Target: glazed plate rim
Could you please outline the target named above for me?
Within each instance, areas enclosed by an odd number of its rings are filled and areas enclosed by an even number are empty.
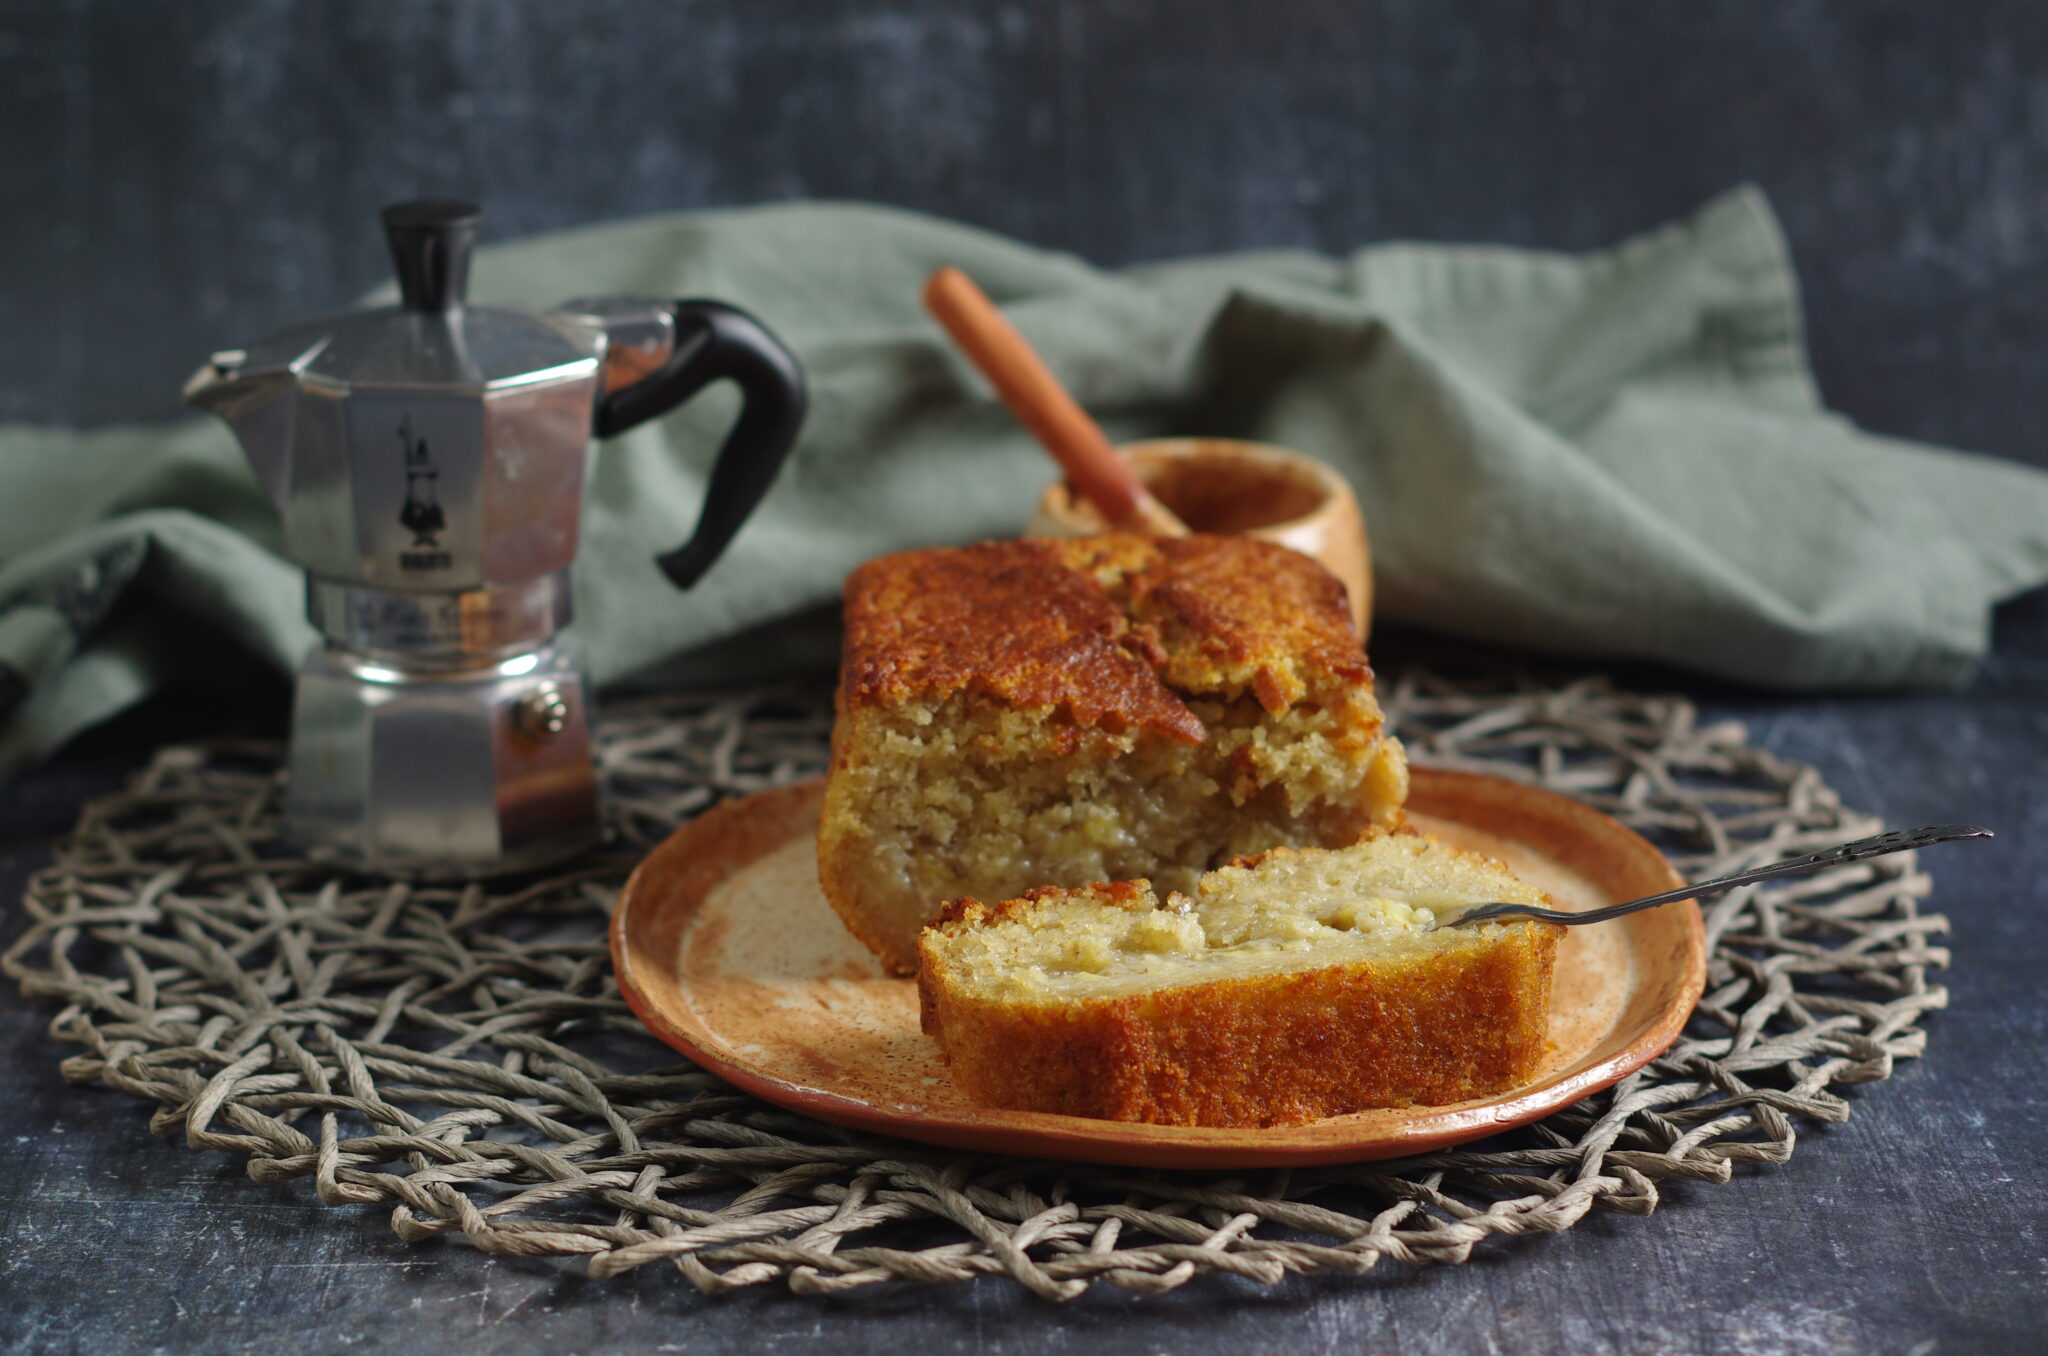
[[[1706,960],[1703,922],[1696,902],[1686,901],[1598,927],[1627,926],[1633,963],[1631,1003],[1593,1052],[1622,1044],[1591,1063],[1546,1072],[1530,1083],[1495,1096],[1446,1106],[1372,1110],[1288,1127],[1238,1128],[1170,1126],[988,1108],[945,1109],[884,1103],[765,1069],[734,1048],[682,993],[677,973],[681,947],[650,945],[647,934],[667,931],[672,944],[719,882],[808,830],[823,781],[814,779],[725,802],[682,826],[645,858],[622,889],[610,925],[610,946],[619,987],[631,1011],[652,1033],[708,1071],[761,1100],[841,1126],[940,1147],[1135,1167],[1205,1169],[1299,1166],[1383,1159],[1429,1152],[1527,1124],[1614,1084],[1661,1054],[1678,1038],[1704,987]],[[1645,892],[1683,882],[1650,843],[1606,814],[1554,791],[1483,774],[1417,766],[1410,806],[1419,814],[1496,833],[1500,816],[1560,833],[1566,853],[1605,869],[1619,869]],[[683,863],[711,877],[679,890],[667,882]],[[765,825],[768,844],[757,847],[746,830]],[[1617,1031],[1630,1010],[1643,1013],[1629,1032]],[[1495,815],[1495,828],[1474,818]],[[1463,806],[1465,816],[1438,810]]]

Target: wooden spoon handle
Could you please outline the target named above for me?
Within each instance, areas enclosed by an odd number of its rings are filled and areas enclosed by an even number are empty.
[[[1077,403],[981,289],[962,270],[949,266],[935,270],[926,283],[923,303],[993,386],[1012,413],[1055,458],[1078,494],[1095,506],[1114,529],[1156,535],[1185,536],[1190,529],[1145,490],[1129,463],[1116,453],[1100,428]]]

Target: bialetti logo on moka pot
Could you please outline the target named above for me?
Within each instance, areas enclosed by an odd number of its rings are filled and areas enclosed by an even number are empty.
[[[400,553],[400,565],[405,570],[447,569],[452,563],[451,553],[440,548],[438,536],[446,527],[445,516],[437,495],[438,470],[433,464],[427,439],[413,437],[409,416],[402,419],[398,431],[406,480],[406,494],[399,516],[400,523],[414,534],[411,548]]]

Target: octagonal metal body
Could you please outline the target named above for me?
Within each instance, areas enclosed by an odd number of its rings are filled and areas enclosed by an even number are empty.
[[[602,329],[568,320],[474,309],[450,317],[373,312],[342,327],[295,331],[249,349],[214,355],[211,377],[190,389],[235,426],[261,482],[283,516],[286,550],[318,577],[389,589],[457,591],[511,583],[564,568],[572,561],[605,340]]]
[[[563,859],[595,843],[600,832],[598,791],[591,757],[588,688],[574,645],[565,638],[505,662],[428,674],[394,670],[330,644],[314,650],[298,675],[286,802],[287,833],[316,857],[359,869],[434,877],[479,877],[534,869]]]

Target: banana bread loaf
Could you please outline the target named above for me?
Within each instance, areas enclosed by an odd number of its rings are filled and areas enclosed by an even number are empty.
[[[859,567],[846,583],[846,635],[830,770],[818,845],[822,890],[853,932],[899,973],[915,969],[917,932],[953,897],[1011,898],[1033,887],[1148,877],[1165,888],[1191,889],[1201,870],[1277,846],[1350,844],[1370,826],[1398,824],[1408,779],[1400,744],[1387,736],[1341,585],[1312,559],[1277,545],[1234,536],[1110,537],[995,542],[890,555]]]
[[[1145,881],[1037,890],[1000,905],[958,900],[920,938],[923,1029],[939,1041],[961,1090],[985,1105],[1110,1119],[1204,1126],[1260,1126],[1295,1123],[1377,1107],[1448,1104],[1509,1090],[1534,1076],[1546,1051],[1551,972],[1561,926],[1535,921],[1439,926],[1463,905],[1497,900],[1548,903],[1494,860],[1421,835],[1377,832],[1350,848],[1275,852],[1203,876],[1191,894],[1157,892]]]

